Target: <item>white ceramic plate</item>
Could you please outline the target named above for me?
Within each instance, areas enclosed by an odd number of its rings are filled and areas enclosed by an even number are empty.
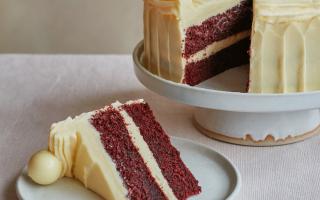
[[[233,199],[240,189],[241,183],[240,174],[233,164],[225,157],[212,149],[190,141],[178,138],[173,138],[172,141],[174,145],[180,152],[183,160],[198,180],[202,188],[202,192],[200,195],[190,198],[190,200],[212,200]],[[17,180],[17,194],[20,199],[27,200],[55,200],[59,199],[78,200],[100,200],[102,199],[92,192],[84,188],[79,182],[69,178],[64,178],[49,186],[42,186],[35,184],[26,176],[26,167]]]

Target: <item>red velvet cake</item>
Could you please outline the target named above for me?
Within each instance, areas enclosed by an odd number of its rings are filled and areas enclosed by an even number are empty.
[[[320,48],[318,44],[320,40],[319,32],[320,28],[320,1],[310,0],[144,0],[144,65],[147,70],[165,79],[194,86],[215,75],[231,68],[250,63],[250,70],[248,84],[248,93],[288,93],[320,90],[320,80],[318,76],[320,72]]]
[[[153,200],[184,200],[191,196],[199,194],[201,189],[197,181],[190,171],[181,160],[179,151],[171,144],[170,139],[155,118],[148,104],[142,100],[136,100],[123,104],[116,102],[99,110],[82,114],[74,118],[70,118],[52,125],[49,141],[49,151],[61,162],[61,169],[60,177],[66,176],[76,178],[84,184],[84,186],[92,190],[108,200],[127,200],[125,199],[138,200],[146,199]]]
[[[176,82],[185,83],[193,86],[219,73],[236,66],[249,63],[249,57],[248,52],[250,44],[249,38],[252,22],[252,0],[212,0],[208,1],[198,0],[145,0],[144,13],[144,39],[145,55],[144,59],[145,65],[149,71],[162,77]]]

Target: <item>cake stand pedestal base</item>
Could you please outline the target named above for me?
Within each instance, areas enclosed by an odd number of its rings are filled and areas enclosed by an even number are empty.
[[[211,138],[225,142],[235,144],[251,146],[270,146],[283,145],[298,142],[304,140],[317,134],[320,121],[320,114],[319,109],[287,112],[263,113],[254,113],[236,112],[224,111],[200,108],[197,108],[194,115],[195,123],[196,127],[203,133]]]

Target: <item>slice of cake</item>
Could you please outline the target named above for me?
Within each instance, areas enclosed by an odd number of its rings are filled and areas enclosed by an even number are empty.
[[[164,200],[168,199],[183,200],[193,195],[200,193],[201,189],[197,181],[182,161],[179,152],[172,145],[168,136],[156,120],[148,104],[141,100],[127,102],[124,105],[118,102],[99,110],[82,114],[74,118],[70,118],[52,125],[49,140],[49,150],[61,163],[61,173],[60,177],[66,176],[75,178],[82,182],[84,186],[99,194],[106,199],[111,200],[133,199],[138,200],[146,199],[155,200]],[[31,172],[38,173],[30,167]],[[31,178],[37,176],[30,174]],[[35,178],[36,182],[41,182]]]
[[[320,80],[319,76],[320,72],[320,1],[304,0],[255,0],[254,5],[254,21],[252,31],[251,58],[250,77],[249,92],[260,93],[273,93],[296,92],[320,90]]]
[[[238,66],[249,62],[249,57],[248,52],[250,43],[249,39],[252,21],[252,0],[148,0],[144,0],[144,62],[147,69],[153,73],[170,80],[191,85],[195,85],[211,77],[232,67]]]

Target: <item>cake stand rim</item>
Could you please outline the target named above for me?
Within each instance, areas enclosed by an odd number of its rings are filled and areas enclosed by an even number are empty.
[[[146,69],[141,62],[141,56],[143,53],[143,40],[136,45],[132,54],[135,74],[137,78],[145,87],[162,96],[182,102],[189,105],[205,108],[228,111],[239,112],[285,112],[304,110],[320,109],[320,91],[279,94],[268,94],[246,93],[216,90],[212,89],[202,88],[174,82],[153,74]],[[248,103],[237,104],[237,102],[246,102]],[[210,99],[210,102],[204,99]],[[212,101],[214,99],[220,102]],[[221,100],[226,100],[225,102],[221,102]],[[302,103],[305,100],[310,100]]]

